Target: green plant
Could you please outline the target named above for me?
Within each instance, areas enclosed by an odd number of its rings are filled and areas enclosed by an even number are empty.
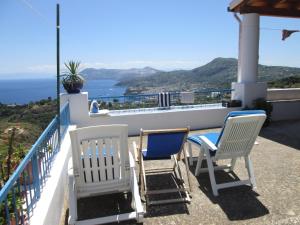
[[[16,214],[15,216],[16,212],[20,223],[21,217],[21,212],[23,203],[24,205],[24,200],[22,196],[22,192],[15,186],[11,188],[13,188],[13,191],[8,192],[6,200],[6,203],[10,219],[10,224],[15,224],[16,220]],[[6,208],[4,202],[0,203],[0,225],[8,224],[8,219],[6,215]],[[24,216],[23,219],[25,219]]]
[[[72,61],[72,60],[67,63],[65,63],[66,69],[67,67],[68,73],[61,76],[63,77],[62,82],[62,83],[64,87],[68,93],[78,93],[82,87],[84,82],[84,78],[79,74],[79,70],[80,62]]]
[[[265,111],[267,116],[266,120],[264,124],[264,126],[268,126],[270,124],[271,120],[271,116],[273,109],[273,105],[269,102],[264,99],[264,98],[260,98],[253,101],[254,110],[255,109],[263,110]]]

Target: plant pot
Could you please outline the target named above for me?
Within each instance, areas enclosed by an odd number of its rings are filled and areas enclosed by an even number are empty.
[[[24,223],[22,224],[29,224],[26,222],[26,218],[24,214],[22,217],[20,210],[19,209],[17,210],[18,216],[18,224],[14,214],[12,216],[11,214],[10,221],[10,225],[19,225],[19,224],[21,225],[23,220]]]
[[[242,102],[239,100],[232,100],[228,101],[222,101],[222,106],[225,107],[229,108],[234,107],[240,107],[242,106]]]
[[[30,186],[33,182],[32,164],[32,163],[33,162],[29,162],[26,166],[24,171],[25,171],[26,180],[26,184],[23,176],[20,176],[20,184],[23,185],[29,185],[30,183]],[[40,173],[41,170],[41,159],[39,159],[38,162],[38,167]]]
[[[63,85],[64,89],[68,92],[67,93],[71,94],[80,93],[81,88],[82,90],[83,84],[82,82],[75,82],[73,83],[63,83]]]

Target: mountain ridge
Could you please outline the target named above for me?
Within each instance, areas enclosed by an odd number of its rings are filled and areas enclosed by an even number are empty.
[[[151,67],[145,67],[143,68],[120,69],[108,69],[102,68],[98,69],[92,68],[87,68],[81,71],[80,74],[82,74],[84,78],[88,80],[103,79],[104,79],[125,80],[129,78],[142,77],[148,76],[162,71],[153,68]]]
[[[118,81],[117,85],[127,87],[126,93],[144,93],[164,91],[171,91],[194,90],[213,88],[230,88],[232,82],[237,81],[238,60],[234,58],[226,58],[218,57],[204,65],[188,70],[181,69],[170,71],[163,71],[150,67],[126,69],[101,69],[87,68],[81,72],[87,80],[102,79],[113,79]],[[268,66],[259,64],[258,69],[258,81],[262,81],[267,82],[274,81],[289,77],[300,77],[300,68],[283,66]]]
[[[238,60],[234,58],[223,58],[219,57],[204,65],[190,70],[179,70],[167,72],[159,72],[143,78],[133,78],[125,81],[121,81],[116,85],[129,87],[127,92],[133,93],[146,92],[151,90],[160,91],[166,90],[169,91],[196,90],[210,88],[230,88],[232,82],[237,81],[237,72]],[[268,66],[259,64],[258,69],[258,80],[266,82],[277,80],[288,77],[296,76],[300,76],[300,68],[280,66]]]

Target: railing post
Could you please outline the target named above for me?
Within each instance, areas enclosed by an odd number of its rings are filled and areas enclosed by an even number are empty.
[[[39,167],[38,156],[38,152],[39,151],[35,152],[33,156],[31,161],[32,165],[33,182],[34,187],[36,196],[36,199],[39,199],[40,197],[40,188],[39,171]]]

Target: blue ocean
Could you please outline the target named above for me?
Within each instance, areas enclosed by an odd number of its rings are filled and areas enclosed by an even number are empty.
[[[49,97],[56,98],[56,79],[30,79],[18,80],[14,80],[0,80],[0,103],[7,104],[25,104],[31,101],[37,101],[42,99],[46,99]],[[89,94],[89,98],[96,98],[100,96],[116,96],[123,95],[126,88],[124,87],[114,86],[118,82],[115,80],[87,80],[84,85],[83,91],[87,91]],[[61,86],[61,92],[64,92],[63,88]]]

